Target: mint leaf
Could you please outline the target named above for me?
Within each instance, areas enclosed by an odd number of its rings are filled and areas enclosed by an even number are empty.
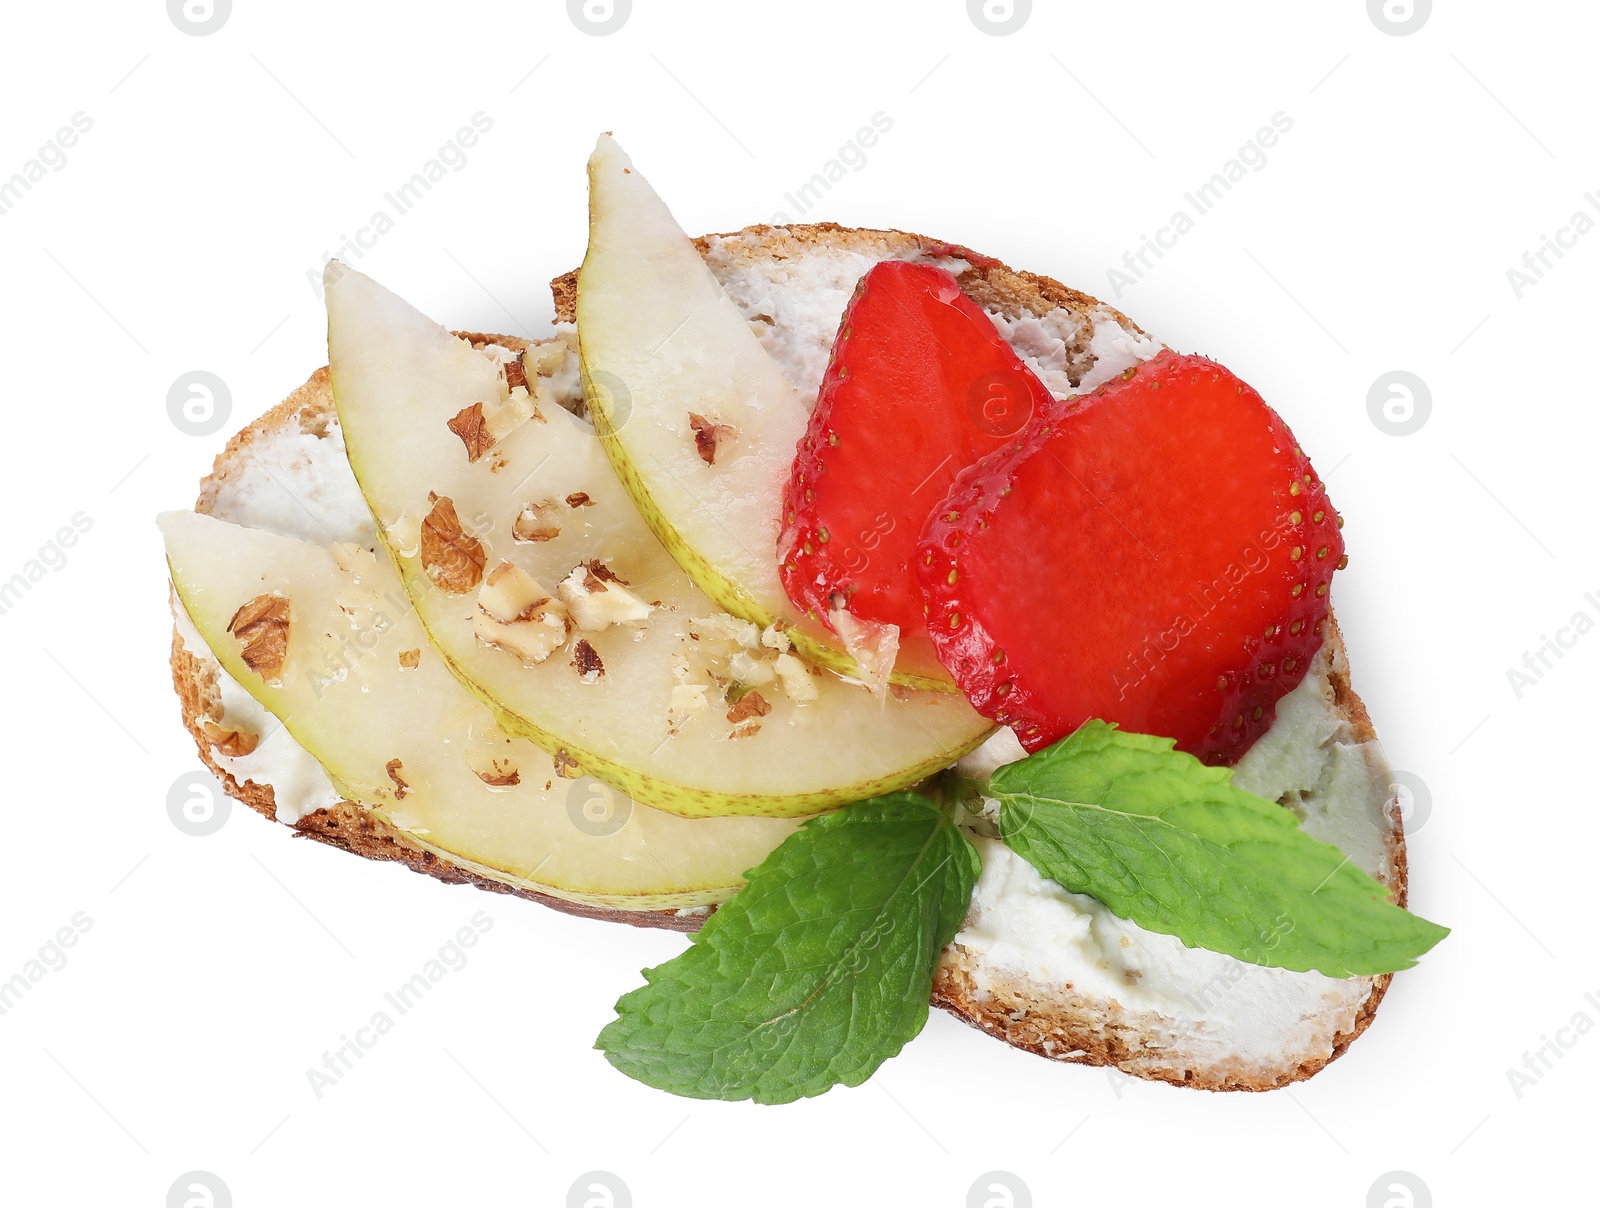
[[[1230,769],[1207,767],[1163,738],[1124,733],[1101,721],[1090,721],[1069,737],[993,774],[988,794],[1000,800],[1000,830],[1006,843],[1044,875],[1070,891],[1090,895],[1141,927],[1252,963],[1341,977],[1374,975],[1408,968],[1449,931],[1391,904],[1387,890],[1335,848],[1305,835],[1291,811],[1232,786]]]
[[[859,802],[845,810],[809,821],[748,875],[748,884],[715,913],[681,956],[645,972],[646,985],[623,996],[596,1044],[618,1070],[648,1085],[684,1096],[776,1104],[822,1093],[837,1084],[858,1085],[920,1032],[927,1019],[932,978],[939,952],[958,930],[981,868],[977,851],[936,805],[914,794],[899,793]]]

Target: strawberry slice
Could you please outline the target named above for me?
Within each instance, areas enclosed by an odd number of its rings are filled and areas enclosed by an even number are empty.
[[[916,559],[931,635],[941,659],[981,713],[1015,729],[1025,748],[1037,751],[1097,717],[1131,731],[1166,736],[1211,764],[1234,763],[1272,723],[1277,701],[1300,682],[1323,639],[1330,579],[1345,558],[1338,517],[1290,430],[1252,389],[1210,359],[1163,353],[1027,430],[1017,441],[965,472],[925,529]]]
[[[929,264],[885,260],[866,273],[845,311],[807,433],[800,443],[785,496],[784,526],[779,545],[781,579],[791,600],[836,631],[899,627],[898,675],[949,686],[950,680],[929,641],[912,558],[924,524],[960,470],[1014,438],[1033,415],[1056,404],[1046,388],[1019,359],[949,272]]]

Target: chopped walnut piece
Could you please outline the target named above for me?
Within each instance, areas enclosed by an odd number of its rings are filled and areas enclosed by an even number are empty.
[[[496,445],[508,437],[528,420],[533,419],[541,423],[548,422],[538,409],[538,402],[525,385],[512,388],[507,397],[498,404],[490,407],[483,415],[487,442],[491,445]]]
[[[817,699],[819,693],[812,676],[802,661],[792,654],[786,652],[779,654],[773,663],[773,668],[787,696],[797,704],[803,704]]]
[[[505,363],[504,367],[508,388],[527,387],[528,383],[526,371],[522,357],[519,357]]]
[[[420,662],[421,648],[415,648],[410,650],[401,651],[398,656],[400,667],[407,669],[414,669],[418,667]]]
[[[248,755],[256,749],[260,740],[259,736],[248,732],[225,728],[210,720],[202,721],[202,728],[208,740],[218,753],[227,757],[236,758]]]
[[[595,682],[604,675],[604,667],[599,655],[590,642],[581,639],[575,643],[573,650],[572,666],[577,670],[580,678],[589,683]]]
[[[668,735],[676,735],[693,713],[708,706],[707,693],[708,685],[696,683],[678,683],[671,689],[667,719]]]
[[[716,422],[696,413],[689,413],[689,421],[698,454],[707,465],[713,465],[720,453],[737,439],[737,431],[732,426]]]
[[[447,426],[462,442],[465,447],[469,462],[475,462],[493,447],[495,440],[488,428],[482,402],[475,402],[448,421]]]
[[[529,664],[541,663],[565,643],[570,632],[570,621],[565,606],[534,578],[510,562],[502,561],[489,573],[477,598],[478,607],[473,619],[475,636],[485,643],[513,653]]]
[[[447,497],[434,497],[432,510],[421,524],[421,558],[424,569],[435,585],[449,594],[460,595],[471,591],[481,580],[487,557],[483,544],[463,530],[452,500]]]
[[[566,502],[569,507],[575,509],[588,506],[592,506],[594,502],[588,494],[580,491],[569,494],[566,498]]]
[[[493,618],[505,624],[531,620],[542,614],[552,602],[552,594],[537,580],[509,561],[501,561],[487,576],[478,597],[478,606]]]
[[[621,580],[602,563],[596,560],[576,566],[566,578],[559,583],[557,589],[573,620],[579,629],[591,632],[603,631],[612,625],[642,621],[648,617],[651,607],[624,587]]]
[[[524,505],[513,524],[513,540],[523,543],[537,543],[551,540],[559,536],[561,529],[558,518],[557,505],[551,502]]]
[[[508,759],[493,759],[488,769],[477,769],[476,774],[486,784],[492,787],[512,787],[520,784],[520,772]]]
[[[756,689],[744,693],[727,712],[727,720],[735,725],[753,718],[763,717],[771,713],[771,706]]]
[[[564,748],[557,750],[552,757],[557,776],[566,779],[577,779],[581,774],[581,767],[568,753]]]
[[[703,638],[728,640],[747,650],[756,650],[760,643],[760,630],[752,623],[725,613],[718,613],[708,617],[691,619],[689,635],[694,641]]]
[[[736,681],[749,687],[759,687],[771,682],[774,676],[773,663],[756,657],[745,651],[741,650],[734,653],[727,665],[728,674]]]
[[[541,376],[549,376],[561,367],[569,352],[569,348],[565,341],[558,337],[554,339],[533,344],[522,355],[522,363],[525,371],[531,368],[534,374]]]
[[[277,680],[285,663],[290,622],[290,601],[285,597],[271,593],[258,596],[237,610],[227,628],[242,644],[241,657],[245,664],[269,683]]]
[[[384,766],[389,777],[395,786],[394,795],[397,800],[403,799],[407,794],[410,787],[400,774],[402,769],[402,761],[398,758],[393,758]]]

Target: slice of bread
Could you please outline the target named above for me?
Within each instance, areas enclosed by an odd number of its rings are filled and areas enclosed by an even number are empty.
[[[986,871],[965,925],[940,959],[933,1003],[1000,1040],[1053,1059],[1114,1067],[1130,1075],[1205,1089],[1265,1090],[1307,1078],[1343,1052],[1370,1022],[1390,978],[1332,979],[1249,965],[1143,931],[1044,881],[1000,845],[978,837]],[[927,259],[946,265],[1055,394],[1075,393],[1160,348],[1119,311],[1047,278],[1016,271],[966,249],[904,232],[819,226],[761,227],[696,240],[702,255],[796,388],[814,396],[843,306],[866,268],[884,258]],[[1239,765],[1240,784],[1297,811],[1309,831],[1340,846],[1406,902],[1404,837],[1370,719],[1352,689],[1338,628],[1332,625],[1316,670],[1284,704],[1273,733]],[[314,540],[371,540],[371,524],[346,464],[325,368],[230,442],[201,488],[197,511]],[[204,726],[221,722],[228,687],[218,666],[178,618],[171,665],[185,720],[205,762],[231,794],[265,815],[286,820],[300,834],[371,858],[396,861],[437,878],[519,895],[574,914],[693,931],[705,912],[635,912],[592,908],[511,888],[429,852],[327,787],[308,793],[303,784],[316,770],[295,776],[293,795],[216,749]],[[558,324],[571,324],[576,302],[576,272],[551,282]],[[471,340],[521,350],[525,340],[465,333]],[[573,382],[567,404],[582,407]]]

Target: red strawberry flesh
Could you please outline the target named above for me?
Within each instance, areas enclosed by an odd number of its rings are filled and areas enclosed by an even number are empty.
[[[949,682],[927,636],[913,558],[924,523],[962,469],[1014,437],[1034,414],[1054,404],[1047,389],[1013,352],[981,309],[964,294],[952,273],[931,264],[886,260],[865,274],[843,316],[808,431],[799,445],[786,495],[779,550],[781,579],[792,602],[827,624],[830,611],[841,606],[857,619],[900,627],[896,672]]]
[[[1127,730],[1164,736],[1210,763],[1234,763],[1272,723],[1277,701],[1301,681],[1323,639],[1329,581],[1344,555],[1337,515],[1289,429],[1254,390],[1208,359],[1164,353],[1028,429],[1007,447],[966,471],[926,526],[916,559],[932,638],[941,659],[981,713],[1014,728],[1026,749],[1036,750],[1066,736],[1091,717],[1113,722]]]

